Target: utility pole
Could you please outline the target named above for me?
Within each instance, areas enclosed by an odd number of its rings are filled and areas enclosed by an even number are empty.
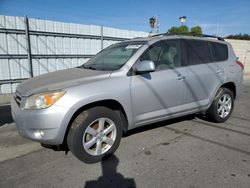
[[[31,51],[30,37],[29,32],[29,21],[27,16],[25,16],[25,33],[26,37],[27,53],[27,57],[29,65],[30,71],[30,77],[31,77],[35,76],[33,74],[33,72],[32,58]]]

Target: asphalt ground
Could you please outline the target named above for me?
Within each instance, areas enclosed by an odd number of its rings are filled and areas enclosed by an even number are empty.
[[[19,136],[16,129],[10,114],[10,106],[0,106],[0,188],[17,187],[33,188],[46,187],[134,187],[140,188],[167,187],[184,187],[192,188],[199,187],[224,188],[250,187],[250,82],[247,82],[242,96],[236,101],[234,112],[227,122],[219,124],[209,122],[201,119],[195,116],[188,116],[150,125],[131,131],[123,137],[120,146],[115,154],[103,162],[95,164],[87,164],[83,163],[77,159],[69,152],[66,156],[64,152],[56,152],[52,150],[43,148],[37,143],[25,139]]]

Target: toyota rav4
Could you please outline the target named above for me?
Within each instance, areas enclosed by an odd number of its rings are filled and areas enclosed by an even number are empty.
[[[243,65],[238,60],[230,44],[226,42],[221,38],[203,35],[195,36],[160,34],[159,35],[143,38],[138,38],[117,43],[101,51],[86,63],[78,67],[45,74],[29,79],[18,85],[11,105],[13,117],[20,135],[38,142],[47,147],[60,146],[65,146],[80,160],[87,163],[94,163],[102,160],[105,156],[114,152],[118,148],[123,132],[142,126],[169,119],[196,113],[203,113],[209,120],[220,123],[228,119],[234,108],[234,100],[242,93],[243,71]]]

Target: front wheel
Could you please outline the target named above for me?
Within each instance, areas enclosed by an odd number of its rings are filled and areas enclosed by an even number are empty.
[[[230,116],[233,110],[234,106],[234,96],[232,91],[226,88],[220,88],[212,104],[206,113],[206,114],[210,121],[221,123],[226,121]]]
[[[105,107],[94,107],[84,111],[79,114],[73,122],[69,130],[67,138],[67,143],[70,150],[78,159],[86,163],[95,163],[100,161],[106,156],[115,152],[119,145],[122,135],[122,130],[120,117],[117,112]]]

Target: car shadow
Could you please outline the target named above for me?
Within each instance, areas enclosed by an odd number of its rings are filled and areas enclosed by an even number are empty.
[[[129,132],[124,133],[123,137],[125,137],[142,132],[150,130],[161,127],[163,127],[176,123],[184,121],[196,119],[195,118],[198,116],[193,114],[194,115],[189,115],[181,117],[171,119],[155,123],[139,127],[128,131]]]
[[[249,136],[250,138],[250,134],[241,131],[235,130],[224,125],[228,125],[226,121],[221,127],[220,125],[222,124],[218,124],[211,122],[207,121],[203,121],[207,119],[201,114],[192,114],[194,115],[190,115],[173,119],[168,120],[144,126],[131,130],[124,134],[123,137],[125,137],[142,132],[161,127],[170,131],[189,137],[218,146],[237,152],[243,154],[250,156],[250,151],[233,146],[228,143],[224,143],[207,138],[204,137],[200,135],[193,134],[189,132],[183,131],[176,128],[174,128],[168,125],[184,121],[191,121],[195,123],[199,123],[199,126],[208,126],[211,128],[218,129],[239,134],[240,136],[244,135],[245,136]]]
[[[10,105],[3,105],[5,106],[0,106],[0,126],[3,126],[4,124],[8,124],[13,122],[13,119],[11,113],[11,109]]]
[[[101,162],[102,172],[102,176],[100,176],[97,180],[93,180],[87,181],[84,187],[85,188],[95,188],[99,187],[122,188],[135,188],[136,186],[135,180],[132,178],[125,178],[122,174],[117,172],[117,168],[119,163],[119,159],[114,155],[110,155],[110,156]]]

